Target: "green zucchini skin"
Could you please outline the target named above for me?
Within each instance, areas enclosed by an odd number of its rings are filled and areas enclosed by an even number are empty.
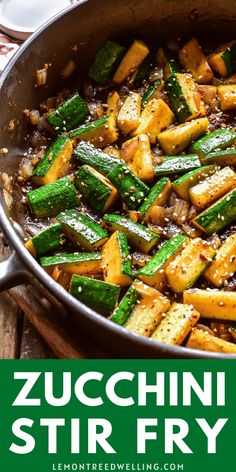
[[[95,221],[81,213],[76,210],[69,210],[61,213],[57,218],[62,223],[63,231],[70,240],[77,245],[82,247],[86,250],[92,251],[96,249],[100,246],[107,240],[108,236],[107,232],[97,223]]]
[[[27,196],[32,213],[37,218],[56,216],[60,212],[67,209],[75,207],[78,205],[78,199],[75,188],[69,176],[66,176],[52,183],[43,186],[31,191],[27,193]]]
[[[69,137],[72,138],[78,138],[83,139],[83,135],[97,129],[99,129],[99,127],[102,127],[108,123],[108,118],[107,116],[98,120],[91,122],[85,124],[76,129],[74,129],[69,133]]]
[[[117,158],[111,156],[105,153],[90,143],[83,141],[81,141],[74,151],[74,156],[83,164],[89,165],[94,168],[99,172],[106,176],[116,167],[118,162]]]
[[[118,285],[110,284],[100,280],[95,279],[77,275],[73,275],[71,279],[70,288],[70,294],[83,303],[91,308],[103,312],[101,313],[109,314],[116,306],[120,291],[120,287]]]
[[[236,219],[236,188],[219,200],[214,204],[198,215],[193,221],[196,226],[201,228],[208,234],[213,234],[214,232],[218,232],[222,230]]]
[[[223,149],[233,144],[236,139],[236,133],[233,131],[226,128],[222,129],[219,129],[213,132],[214,133],[207,134],[200,138],[191,145],[190,151],[198,154],[201,160],[204,160],[206,156],[216,150]]]
[[[44,177],[47,173],[56,159],[57,157],[62,151],[65,145],[68,143],[69,139],[68,137],[62,135],[57,138],[50,147],[35,169],[32,175],[35,176],[40,177]]]
[[[193,170],[197,168],[201,167],[201,162],[197,154],[189,154],[191,155],[175,156],[165,156],[163,159],[163,163],[159,165],[156,165],[154,171],[155,171],[155,175],[159,176],[164,175],[168,175],[182,173]]]
[[[177,194],[183,199],[189,201],[189,191],[191,187],[197,184],[200,180],[205,178],[209,175],[214,173],[217,169],[220,169],[216,166],[214,165],[211,165],[207,166],[203,166],[194,170],[191,171],[181,176],[177,179],[172,182],[172,187]]]
[[[94,61],[90,67],[88,74],[89,78],[101,84],[106,83],[111,77],[115,71],[124,54],[126,49],[122,46],[112,41],[107,41],[103,46],[97,53]]]
[[[192,114],[192,112],[183,94],[182,88],[180,84],[176,75],[172,74],[165,82],[165,86],[173,108],[176,117],[179,122],[181,123],[187,120]]]
[[[74,184],[76,188],[81,194],[87,203],[96,210],[101,213],[105,211],[106,204],[108,200],[112,193],[112,187],[110,186],[96,175],[93,172],[93,170],[90,166],[84,165],[79,170],[76,175]]]
[[[139,67],[135,76],[135,78],[133,84],[134,88],[138,88],[142,86],[143,80],[148,78],[149,73],[154,62],[154,55],[151,51],[142,62]]]
[[[73,253],[69,254],[67,253],[57,254],[52,256],[42,257],[40,259],[40,264],[44,267],[48,267],[58,265],[63,266],[64,264],[68,264],[81,263],[93,260],[96,261],[101,261],[102,259],[101,254],[96,252],[90,253],[86,253],[82,252],[84,253]]]
[[[232,73],[236,72],[236,43],[234,43],[231,47],[227,47],[221,54],[221,56],[224,61],[227,71],[227,75],[234,74]]]
[[[146,106],[147,104],[153,97],[153,96],[157,90],[161,87],[161,83],[162,83],[160,79],[157,79],[152,86],[148,88],[144,94],[143,93],[141,104],[143,109]]]
[[[128,239],[125,233],[121,232],[118,232],[118,239],[120,251],[122,266],[122,274],[132,277],[132,258],[131,258],[129,246]]]
[[[210,164],[214,163],[219,165],[222,166],[236,166],[236,148],[228,148],[230,149],[221,150],[217,150],[206,155],[202,161],[205,164]]]
[[[153,185],[153,186],[141,205],[138,209],[138,212],[140,212],[142,217],[144,217],[148,211],[150,207],[169,181],[169,179],[165,177],[163,177]]]
[[[106,176],[116,188],[119,192],[123,201],[129,209],[136,209],[140,204],[144,198],[149,192],[149,187],[145,184],[124,164],[119,164]]]
[[[139,249],[146,253],[150,251],[152,247],[156,245],[159,239],[158,235],[141,224],[132,222],[130,219],[114,214],[109,214],[104,216],[102,221],[105,226],[110,232],[119,231],[124,232],[129,240]]]
[[[143,267],[139,269],[136,273],[137,277],[144,275],[150,277],[154,276],[157,271],[165,264],[171,256],[175,254],[178,249],[182,246],[185,241],[187,241],[187,237],[181,234],[177,234],[179,235],[174,236],[169,240],[165,242],[148,263]]]
[[[36,257],[39,257],[50,252],[59,248],[64,244],[64,240],[63,236],[62,225],[61,223],[57,223],[51,226],[50,226],[32,238],[31,241],[33,243],[36,253]]]
[[[134,309],[138,302],[141,298],[141,294],[136,291],[135,287],[131,286],[126,293],[115,310],[110,318],[110,320],[122,326],[124,326],[131,315]]]
[[[54,129],[59,132],[65,131],[69,131],[77,126],[84,121],[89,114],[89,110],[86,104],[79,94],[77,93],[71,97],[60,105],[51,113],[47,116],[47,120]]]

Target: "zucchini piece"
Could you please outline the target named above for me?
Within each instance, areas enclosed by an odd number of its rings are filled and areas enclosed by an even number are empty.
[[[74,184],[76,188],[80,193],[88,204],[95,209],[100,212],[104,212],[108,210],[114,203],[118,195],[118,193],[116,189],[107,178],[88,165],[83,165],[79,170],[76,175]]]
[[[177,73],[171,76],[167,79],[165,83],[169,98],[171,102],[175,115],[177,119],[180,123],[201,117],[206,115],[204,104],[199,93],[195,82],[190,75]]]
[[[236,321],[236,292],[229,292],[220,290],[212,289],[203,290],[199,289],[192,289],[184,292],[183,297],[184,303],[191,305],[200,313],[201,317],[205,318],[209,318]]]
[[[89,114],[89,110],[86,104],[79,94],[77,93],[71,97],[67,100],[61,104],[52,112],[46,117],[49,123],[55,130],[59,132],[65,131],[69,131],[77,126],[82,123]]]
[[[143,109],[146,105],[147,105],[149,101],[155,98],[156,99],[160,98],[160,93],[163,89],[164,85],[164,81],[160,79],[157,79],[153,84],[153,85],[148,88],[143,94],[141,104]]]
[[[164,152],[168,155],[173,155],[177,154],[181,152],[185,149],[195,140],[200,136],[207,132],[209,123],[207,117],[203,118],[200,118],[174,127],[159,134],[158,136],[158,140]],[[196,153],[195,150],[192,150],[193,153]]]
[[[108,124],[107,122],[108,130],[108,136],[109,140],[108,144],[111,144],[117,141],[119,137],[119,134],[117,126],[117,118],[120,106],[120,97],[118,93],[119,92],[114,91],[109,94],[107,100],[107,110],[106,115],[108,119]]]
[[[200,315],[193,307],[185,304],[177,303],[173,303],[170,309],[152,335],[152,339],[164,343],[174,345],[181,345],[196,324],[199,319]]]
[[[224,195],[236,186],[236,174],[230,167],[226,167],[221,169],[201,182],[191,188],[189,193],[190,199],[192,203],[196,208],[200,209],[209,205]]]
[[[134,281],[134,285],[139,293],[140,291],[141,297],[139,303],[137,303],[132,312],[125,325],[127,329],[135,333],[146,337],[150,337],[158,324],[159,324],[162,318],[163,314],[167,311],[170,306],[170,301],[165,297],[158,291],[146,285],[139,281]]]
[[[88,73],[88,77],[97,82],[101,84],[105,83],[110,79],[116,68],[119,63],[124,55],[125,51],[125,48],[117,43],[112,41],[106,41],[102,47],[97,53],[95,57],[94,61],[90,67]]]
[[[69,133],[69,137],[74,139],[76,143],[80,141],[88,141],[96,147],[104,148],[109,144],[116,142],[117,138],[117,133],[115,129],[109,127],[109,117],[107,116],[95,121],[85,124],[74,130]]]
[[[119,111],[117,119],[117,124],[119,128],[123,134],[128,134],[132,131],[138,126],[140,118],[141,108],[141,97],[139,93],[133,92],[127,97]]]
[[[71,279],[70,288],[69,290],[71,295],[86,305],[95,310],[101,312],[105,314],[109,314],[115,307],[117,303],[119,295],[120,290],[119,286],[113,284],[109,284],[103,281],[99,280],[78,275],[73,275]]]
[[[148,54],[149,54],[149,50],[143,41],[135,40],[124,56],[113,77],[113,82],[118,85],[125,81],[139,66]]]
[[[173,122],[174,118],[174,114],[166,103],[161,99],[156,99],[154,98],[148,102],[146,106],[143,110],[141,114],[140,123],[138,127],[133,131],[132,136],[136,136],[142,134],[146,134],[149,138],[151,143],[154,144],[157,142],[158,135],[164,130]]]
[[[222,85],[218,87],[218,93],[220,105],[220,109],[223,111],[234,110],[236,109],[236,84],[231,84],[233,85]]]
[[[232,41],[228,43],[221,45],[214,53],[209,56],[208,60],[211,67],[221,76],[226,77],[231,74],[236,72],[236,41]]]
[[[210,164],[214,163],[219,165],[222,166],[236,166],[236,148],[230,148],[223,150],[215,151],[206,155],[202,161],[205,164]]]
[[[181,48],[179,52],[179,60],[181,64],[186,71],[191,74],[196,82],[200,84],[206,84],[210,83],[213,77],[213,73],[205,55],[204,55],[200,46],[196,38],[193,38]]]
[[[236,354],[236,344],[229,342],[225,340],[212,335],[205,331],[201,330],[197,328],[194,328],[190,336],[186,345],[187,348],[195,349],[213,352],[217,352],[227,354]]]
[[[137,271],[136,276],[145,283],[153,287],[158,290],[163,290],[166,284],[166,277],[165,270],[166,268],[176,255],[181,250],[188,240],[186,236],[180,234],[173,237],[162,245],[149,262],[143,267]]]
[[[40,185],[45,185],[53,182],[63,177],[67,174],[72,156],[73,148],[72,143],[70,139],[64,136],[59,136],[56,140],[50,147],[35,169],[32,176],[32,180],[35,184]]]
[[[74,207],[78,205],[78,199],[75,188],[69,176],[66,176],[56,181],[43,186],[31,191],[27,193],[27,196],[31,211],[36,218],[39,218],[55,216],[61,211]]]
[[[175,57],[171,57],[170,53],[162,48],[159,48],[157,52],[156,58],[157,62],[163,69],[165,79],[167,79],[172,75],[177,73],[180,72],[180,65]]]
[[[122,286],[126,286],[132,284],[132,259],[130,253],[127,236],[123,233],[119,231],[115,231],[109,239],[104,245],[102,249],[103,267],[104,277],[105,281],[111,283],[116,284]]]
[[[200,94],[205,105],[207,105],[208,109],[214,113],[219,111],[219,101],[217,91],[217,87],[213,85],[198,85],[198,90]]]
[[[165,271],[169,284],[172,290],[177,293],[181,293],[188,288],[191,288],[213,259],[215,252],[213,248],[205,241],[200,238],[195,238],[190,241],[180,254],[176,256],[174,260],[169,264]]]
[[[172,182],[172,186],[173,190],[177,193],[178,196],[184,200],[189,201],[189,192],[191,188],[192,187],[198,183],[201,179],[203,179],[217,171],[219,168],[215,165],[211,165],[207,166],[203,166],[199,168],[189,172],[183,175],[174,181]]]
[[[236,189],[234,189],[208,208],[194,218],[193,223],[197,228],[204,232],[208,234],[213,234],[214,232],[218,232],[222,230],[236,219]]]
[[[126,323],[128,319],[131,315],[137,303],[140,301],[141,297],[141,293],[137,291],[137,286],[133,283],[126,293],[113,313],[110,318],[110,320],[122,326]]]
[[[40,262],[41,266],[45,268],[45,269],[49,269],[55,266],[59,267],[65,273],[82,275],[87,274],[97,274],[102,272],[102,257],[100,253],[72,253],[70,254],[66,253],[45,257],[41,257]]]
[[[154,62],[154,55],[151,51],[142,62],[135,73],[132,79],[132,84],[134,88],[138,88],[142,86],[143,80],[148,79],[148,76],[152,66],[153,66]]]
[[[62,223],[63,231],[68,238],[70,240],[76,245],[81,247],[88,251],[92,251],[97,249],[105,243],[108,238],[107,232],[97,223],[94,220],[75,210],[69,210],[61,213],[57,218]]]
[[[199,139],[191,145],[190,151],[199,155],[200,159],[204,162],[205,157],[210,153],[216,150],[223,149],[228,147],[234,143],[236,139],[236,133],[232,130],[225,128],[216,130],[212,133],[207,134]]]
[[[28,240],[25,244],[26,249],[30,252],[33,257],[39,257],[62,246],[64,243],[64,241],[61,223],[57,223],[51,226],[50,226],[36,235],[32,238]]]
[[[210,265],[206,271],[205,270],[204,276],[210,283],[216,287],[220,287],[226,284],[228,279],[233,276],[236,271],[236,234],[231,234],[226,240],[223,244],[217,251],[216,256],[214,260]]]
[[[142,220],[146,223],[147,223],[151,211],[153,207],[157,205],[159,206],[163,206],[166,202],[169,196],[171,189],[171,182],[168,178],[164,177],[163,178],[156,182],[146,197],[141,205],[138,209],[138,211],[141,215]]]
[[[83,164],[89,165],[104,175],[108,175],[118,164],[117,158],[110,156],[99,149],[98,149],[93,145],[82,140],[76,148],[75,147],[74,153],[75,157]]]
[[[187,171],[185,170],[193,170],[202,166],[199,157],[195,154],[190,155],[168,156],[163,157],[163,161],[162,164],[156,165],[154,169],[155,175],[159,176],[164,175],[168,175],[182,173]]]
[[[107,145],[109,146],[105,146],[107,147],[103,149],[103,152],[117,159],[121,159],[121,155],[120,150],[116,145]]]
[[[121,163],[116,166],[107,176],[107,177],[116,188],[119,192],[123,201],[126,205],[128,209],[132,210],[137,208],[140,204],[149,191],[149,187],[138,178],[126,165]]]
[[[149,182],[153,180],[154,176],[154,170],[152,154],[149,141],[148,136],[144,134],[141,134],[127,141],[122,144],[121,152],[121,156],[124,156],[124,160],[126,161],[128,166],[133,173],[141,180],[145,182]],[[125,158],[126,154],[128,157]]]
[[[147,254],[157,243],[159,239],[158,235],[141,224],[132,222],[130,219],[114,214],[110,214],[103,217],[103,223],[108,231],[112,232],[119,231],[125,233],[130,242],[136,247],[143,252]]]

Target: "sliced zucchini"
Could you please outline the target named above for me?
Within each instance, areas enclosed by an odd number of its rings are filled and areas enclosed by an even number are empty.
[[[108,234],[100,225],[90,218],[79,212],[75,210],[69,210],[61,213],[57,218],[62,223],[63,231],[68,238],[70,240],[76,245],[81,247],[88,251],[92,251],[97,249],[106,242],[108,238]]]
[[[162,48],[159,48],[157,52],[156,59],[159,65],[163,68],[164,74],[165,79],[167,79],[172,75],[177,73],[180,72],[180,65],[176,59],[177,58],[171,57],[170,53]]]
[[[156,329],[152,335],[152,339],[161,342],[173,345],[181,345],[196,324],[200,316],[200,314],[191,306],[185,304],[177,303],[173,303],[166,315]]]
[[[163,206],[166,202],[169,196],[171,189],[171,182],[168,178],[164,177],[163,178],[156,182],[152,188],[151,189],[149,193],[145,198],[143,202],[139,208],[138,207],[138,212],[140,212],[142,220],[146,223],[148,221],[150,213],[153,207],[157,205],[159,206]]]
[[[205,107],[198,90],[195,82],[191,76],[187,74],[178,73],[169,77],[166,81],[166,87],[175,115],[177,119],[180,123],[201,117],[206,115]]]
[[[138,127],[133,131],[132,135],[135,136],[142,134],[146,134],[149,138],[151,143],[154,144],[157,142],[157,138],[160,133],[164,130],[172,123],[174,119],[174,115],[168,105],[161,99],[156,99],[154,98],[148,102],[146,106],[143,110],[141,114],[140,123]]]
[[[74,153],[75,157],[83,164],[89,165],[104,175],[108,175],[110,171],[116,167],[118,163],[117,158],[110,156],[104,152],[94,146],[90,143],[84,142],[86,141],[81,141],[77,147],[75,148]]]
[[[117,124],[119,128],[123,134],[128,134],[132,131],[138,126],[140,118],[141,108],[141,97],[139,93],[133,92],[127,97],[119,111],[117,119]]]
[[[47,120],[54,129],[59,132],[65,131],[69,131],[77,126],[82,123],[89,114],[89,110],[86,104],[79,94],[77,93],[71,97],[60,105],[52,112],[47,116]]]
[[[217,251],[215,259],[213,261],[205,272],[204,276],[213,286],[220,287],[224,285],[230,277],[232,277],[236,271],[236,234],[231,234]]]
[[[109,239],[104,245],[102,249],[103,267],[104,277],[105,281],[110,283],[117,284],[121,286],[126,286],[132,284],[132,259],[130,253],[127,236],[123,233],[119,231],[115,231]]]
[[[218,167],[215,165],[210,165],[208,166],[203,166],[199,168],[189,172],[183,175],[174,181],[172,182],[172,186],[173,190],[177,193],[178,196],[184,200],[189,201],[189,192],[191,188],[195,185],[201,180],[212,174],[218,170]]]
[[[195,154],[190,155],[170,156],[164,156],[162,164],[156,165],[154,169],[155,175],[159,176],[163,175],[167,175],[183,173],[188,170],[190,171],[201,167],[201,163],[199,157]]]
[[[117,133],[116,129],[109,127],[109,117],[107,116],[96,121],[85,124],[74,130],[69,133],[69,137],[74,139],[75,142],[84,141],[88,141],[96,147],[104,148],[109,144],[116,142],[117,138]]]
[[[163,314],[167,311],[170,306],[170,301],[165,297],[158,291],[146,285],[139,281],[134,281],[134,285],[137,291],[141,293],[141,298],[134,308],[132,312],[125,325],[127,329],[138,334],[146,337],[150,337],[158,324],[159,324],[162,318]]]
[[[140,250],[145,253],[149,253],[152,248],[156,245],[159,239],[158,235],[141,224],[132,222],[130,219],[114,214],[110,214],[103,217],[103,222],[106,228],[111,232],[120,231],[125,233],[131,243]]]
[[[222,111],[235,110],[236,108],[236,84],[231,84],[233,85],[222,85],[218,87],[218,92],[220,104],[220,108]]]
[[[140,301],[141,297],[141,293],[137,291],[137,287],[133,282],[133,284],[128,290],[111,316],[110,320],[122,326],[126,323],[128,319],[131,315],[137,303]]]
[[[75,188],[69,176],[66,176],[56,181],[43,186],[36,189],[28,192],[27,196],[31,211],[36,218],[40,218],[47,217],[56,216],[59,212],[69,208],[72,208],[78,205],[78,199]]]
[[[116,188],[119,192],[123,201],[126,205],[128,209],[132,210],[137,208],[140,204],[149,191],[149,187],[136,176],[126,165],[121,163],[116,166],[107,176],[107,177]]]
[[[192,287],[196,281],[202,274],[212,260],[215,254],[214,249],[205,241],[200,238],[191,239],[182,251],[168,266],[165,270],[169,285],[174,292],[181,293],[188,288]]]
[[[132,84],[134,88],[138,88],[141,87],[144,80],[144,79],[148,79],[148,76],[152,66],[153,66],[154,60],[154,55],[151,51],[142,62],[135,73],[132,79]]]
[[[179,60],[181,64],[186,71],[191,74],[196,82],[200,84],[206,84],[210,83],[213,77],[213,73],[205,55],[204,55],[200,46],[196,38],[193,38],[181,48],[179,52]]]
[[[114,309],[117,303],[119,295],[120,290],[119,286],[113,284],[109,284],[103,281],[78,275],[73,275],[71,279],[70,288],[69,290],[71,295],[78,299],[78,300],[91,308],[99,311],[103,313],[108,314]]]
[[[209,123],[207,117],[203,118],[200,118],[174,127],[159,134],[158,136],[158,140],[164,152],[168,155],[175,155],[179,153],[185,149],[195,140],[200,136],[207,132]],[[195,150],[192,151],[195,153]]]
[[[219,165],[222,166],[236,166],[236,148],[228,148],[230,149],[221,150],[217,151],[217,150],[211,153],[207,154],[204,158],[203,162],[206,164],[210,164],[214,163]]]
[[[32,180],[35,184],[40,185],[45,185],[65,176],[67,174],[72,156],[73,148],[72,143],[70,139],[64,136],[59,136],[50,147],[35,169],[32,176]]]
[[[107,178],[88,165],[83,165],[79,170],[76,175],[75,181],[74,183],[76,188],[80,193],[88,204],[95,209],[100,212],[104,212],[108,210],[114,203],[118,195],[118,193],[116,189]]]
[[[157,79],[153,84],[153,85],[148,88],[143,94],[141,104],[143,109],[146,106],[150,100],[160,98],[160,94],[163,89],[164,85],[164,81],[160,79]]]
[[[221,45],[214,53],[210,55],[208,59],[211,66],[220,76],[226,77],[236,71],[236,41],[232,41],[228,43]]]
[[[129,140],[124,142],[121,149],[121,155],[127,163],[128,166],[133,173],[141,180],[145,182],[149,182],[153,180],[154,176],[154,170],[152,154],[149,140],[147,135],[141,134]]]
[[[201,317],[205,318],[209,318],[236,321],[236,292],[229,292],[220,290],[212,289],[203,290],[199,289],[192,289],[184,292],[183,297],[184,303],[191,305],[200,313]]]
[[[115,92],[111,92],[108,96],[107,103],[107,110],[106,115],[108,119],[108,124],[107,122],[108,129],[108,133],[107,135],[109,139],[108,145],[113,143],[117,141],[119,137],[119,132],[117,126],[117,118],[120,106],[120,97],[118,93],[119,92],[113,91]]]
[[[95,57],[94,61],[90,67],[88,73],[89,78],[101,84],[106,83],[111,77],[122,58],[125,52],[125,48],[117,43],[112,41],[106,41],[102,47],[97,53]]]
[[[187,241],[187,237],[181,234],[180,234],[173,237],[162,245],[149,262],[143,267],[137,271],[136,276],[140,279],[145,283],[159,290],[163,290],[166,284],[166,278],[165,269],[186,243]]]
[[[212,335],[205,331],[201,330],[197,328],[194,328],[190,336],[186,345],[187,348],[196,349],[206,351],[223,353],[228,354],[236,354],[236,344],[229,342],[225,340]]]
[[[193,223],[196,227],[202,231],[208,234],[213,234],[214,232],[218,232],[222,230],[236,219],[236,188],[231,191],[211,206],[198,215],[194,218]]]
[[[72,253],[70,254],[66,253],[58,254],[53,256],[43,257],[40,258],[40,265],[46,269],[49,269],[55,266],[59,267],[65,273],[82,275],[89,274],[99,274],[102,270],[102,257],[100,253]]]
[[[149,49],[144,43],[144,42],[139,40],[135,40],[124,56],[113,77],[113,82],[118,85],[125,81],[139,66],[145,58],[149,53]]]
[[[199,155],[200,159],[203,160],[203,164],[206,156],[216,150],[223,149],[230,146],[235,142],[236,138],[236,133],[231,130],[226,128],[222,128],[217,130],[212,133],[207,134],[196,141],[192,145],[190,149],[192,153],[193,152]]]
[[[109,146],[105,146],[107,147],[103,149],[103,152],[111,156],[112,156],[117,159],[120,159],[121,157],[120,149],[115,145],[107,145]]]
[[[207,177],[206,179],[191,188],[189,193],[192,204],[199,209],[203,208],[207,206],[224,195],[236,186],[236,175],[234,171],[229,167],[224,168],[219,170],[212,175]]]
[[[33,257],[39,257],[62,246],[64,244],[64,240],[61,223],[56,223],[42,231],[32,238],[28,240],[25,244],[26,249],[31,253]]]

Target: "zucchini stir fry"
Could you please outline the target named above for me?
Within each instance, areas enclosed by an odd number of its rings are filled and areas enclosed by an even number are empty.
[[[88,77],[74,93],[66,90],[41,105],[41,116],[33,111],[31,125],[34,129],[31,149],[20,164],[18,180],[23,184],[30,237],[24,245],[51,276],[77,299],[133,332],[160,342],[197,349],[226,353],[236,353],[236,204],[236,125],[235,120],[236,98],[236,41],[222,45],[210,54],[206,55],[195,37],[184,45],[176,42],[174,54],[167,46],[154,49],[140,40],[136,40],[127,48],[113,41],[107,41],[98,52],[88,71]]]

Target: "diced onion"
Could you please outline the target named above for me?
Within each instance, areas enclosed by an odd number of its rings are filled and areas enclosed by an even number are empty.
[[[32,125],[37,125],[39,121],[40,115],[38,110],[31,110],[29,114],[29,118]]]
[[[69,78],[75,70],[76,66],[75,62],[73,60],[69,60],[64,68],[61,73],[62,78],[65,79]]]
[[[39,87],[46,84],[47,82],[48,73],[46,68],[44,68],[36,70],[35,77],[36,75],[36,83],[38,87]]]

